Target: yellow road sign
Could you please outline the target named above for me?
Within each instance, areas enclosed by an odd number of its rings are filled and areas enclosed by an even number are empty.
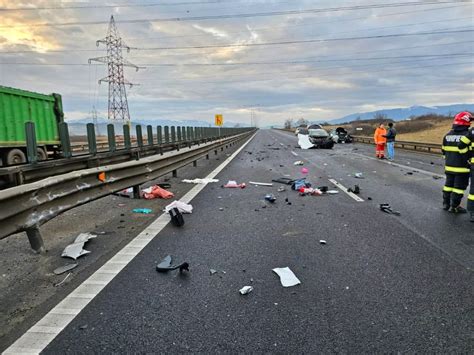
[[[222,126],[223,124],[223,115],[221,114],[216,114],[215,117],[215,125],[218,126]]]

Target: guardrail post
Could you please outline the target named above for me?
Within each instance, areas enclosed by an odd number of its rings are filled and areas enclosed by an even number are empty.
[[[176,130],[175,126],[171,126],[171,143],[175,143],[176,141]]]
[[[142,129],[141,125],[136,125],[136,133],[137,145],[141,150],[143,147],[143,142]]]
[[[157,126],[157,144],[160,145],[163,143],[162,130],[162,126]]]
[[[63,158],[69,158],[72,156],[70,140],[67,123],[63,122],[58,123],[58,128],[61,144]]]
[[[154,145],[153,133],[153,129],[151,125],[147,125],[147,139],[149,147]]]
[[[188,126],[187,129],[187,136],[188,140],[194,141],[192,140],[194,140],[194,136],[192,127]]]
[[[131,142],[130,131],[130,127],[127,123],[126,125],[123,125],[124,146],[124,147],[126,150],[130,150],[131,148]]]
[[[89,154],[94,155],[98,154],[97,153],[96,135],[95,132],[95,125],[92,123],[88,123],[86,126],[87,132],[88,148]]]
[[[140,193],[140,187],[139,185],[135,185],[134,187],[133,185],[133,198],[135,199],[139,199],[141,198]]]
[[[115,130],[113,124],[108,124],[107,127],[108,143],[109,151],[111,152],[115,152],[116,150]]]
[[[33,226],[35,227],[28,228],[26,231],[27,236],[29,240],[31,248],[37,253],[41,253],[45,251],[43,238],[42,237],[38,226]]]
[[[186,127],[182,126],[184,127],[181,127],[182,131],[182,135],[183,141],[185,141],[189,140],[189,138],[186,131]]]
[[[164,128],[164,136],[165,142],[166,144],[170,143],[170,139],[169,128],[170,127],[166,126]]]
[[[38,151],[36,137],[35,129],[35,125],[33,122],[29,121],[25,123],[25,124],[26,146],[27,144],[27,158],[29,163],[37,163],[38,159]]]
[[[176,127],[177,139],[177,141],[178,143],[182,141],[181,127],[177,126],[179,127]]]

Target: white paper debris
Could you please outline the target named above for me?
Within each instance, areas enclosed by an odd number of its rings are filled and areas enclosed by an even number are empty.
[[[95,238],[98,236],[97,235],[90,233],[80,233],[72,244],[66,246],[61,255],[63,257],[67,257],[71,258],[75,260],[80,257],[80,256],[85,255],[90,253],[91,252],[83,249],[85,243],[91,239]]]
[[[241,295],[245,295],[253,291],[253,287],[251,286],[244,286],[243,288],[239,290],[239,291]]]
[[[291,287],[297,285],[301,283],[300,281],[291,270],[288,266],[284,268],[277,268],[273,269],[273,273],[274,271],[280,278],[281,283],[283,287]]]
[[[63,257],[67,257],[71,258],[75,260],[80,257],[80,256],[85,255],[90,253],[91,252],[83,249],[84,243],[85,242],[81,242],[79,243],[74,243],[67,246],[64,250],[61,255]]]
[[[165,208],[165,212],[168,213],[171,209],[176,208],[178,208],[179,212],[184,213],[192,213],[193,208],[192,205],[184,203],[185,202],[179,201],[173,201],[173,202],[166,206]]]
[[[249,184],[252,184],[256,186],[273,186],[273,184],[271,183],[267,183],[257,182],[249,181]]]
[[[330,194],[337,194],[340,192],[337,190],[329,190],[325,193]]]
[[[326,240],[320,240],[319,243],[323,245],[327,244],[326,243]]]
[[[298,134],[298,145],[299,145],[301,149],[309,149],[315,146],[314,145],[314,144],[310,142],[309,137],[309,135]]]
[[[75,243],[84,243],[91,239],[96,238],[97,236],[97,235],[89,233],[80,233],[76,238],[74,242]]]
[[[220,181],[218,179],[204,178],[196,178],[192,180],[188,179],[181,180],[183,181],[181,182],[187,183],[202,184],[206,184]]]

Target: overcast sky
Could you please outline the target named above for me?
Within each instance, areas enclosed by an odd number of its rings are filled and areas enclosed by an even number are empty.
[[[88,65],[88,58],[106,55],[104,46],[96,47],[96,40],[106,37],[110,17],[113,13],[121,37],[133,50],[123,56],[129,61],[146,68],[137,72],[132,68],[125,68],[126,79],[139,85],[127,90],[131,120],[161,118],[176,120],[191,119],[212,121],[215,113],[222,113],[225,120],[250,123],[250,109],[254,107],[260,125],[282,124],[285,119],[303,117],[310,120],[330,120],[351,113],[416,105],[439,105],[474,102],[474,25],[472,1],[363,0],[359,1],[236,0],[88,1],[44,1],[0,0],[0,84],[45,93],[57,92],[62,94],[67,119],[86,118],[94,105],[101,116],[107,117],[107,83],[98,85],[97,80],[108,75],[105,65]]]

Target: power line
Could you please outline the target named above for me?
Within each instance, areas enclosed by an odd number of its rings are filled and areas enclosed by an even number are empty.
[[[164,3],[154,3],[132,4],[101,5],[72,6],[56,6],[34,7],[27,7],[5,8],[0,8],[0,11],[6,12],[7,11],[26,11],[49,10],[68,10],[72,9],[76,10],[85,9],[113,8],[126,8],[145,7],[168,6],[200,5],[201,4],[217,4],[221,3],[232,2],[233,1],[217,0],[210,0],[206,1],[186,2]]]
[[[238,18],[246,18],[261,17],[311,14],[329,12],[354,11],[367,9],[390,8],[398,7],[419,6],[436,5],[458,3],[467,3],[471,0],[446,0],[444,1],[420,1],[363,5],[340,7],[282,11],[246,13],[240,14],[214,15],[185,17],[164,18],[144,19],[121,20],[120,24],[130,23],[153,22],[174,22],[191,21],[212,20],[216,20]],[[41,23],[9,25],[2,25],[0,28],[29,27],[50,27],[105,24],[108,21],[91,21],[87,22],[78,21],[74,22],[52,23]]]
[[[301,40],[269,42],[253,43],[228,44],[218,45],[187,46],[175,47],[143,47],[141,48],[137,47],[132,49],[145,51],[162,50],[177,50],[196,49],[219,48],[246,47],[271,46],[272,45],[287,45],[300,44],[315,43],[339,41],[346,41],[370,39],[392,38],[401,37],[444,34],[457,33],[463,33],[474,32],[473,28],[465,30],[459,30],[435,31],[425,32],[403,33],[380,35],[367,36],[334,38]]]
[[[329,62],[346,62],[361,61],[382,60],[395,59],[418,58],[454,57],[474,55],[474,53],[447,53],[445,54],[434,54],[414,55],[394,56],[378,57],[356,58],[333,58],[324,60],[318,59],[311,60],[309,59],[282,61],[245,62],[227,63],[183,63],[179,64],[173,63],[162,63],[158,64],[154,63],[138,64],[147,67],[171,67],[194,66],[241,66],[252,65],[293,64],[322,63]],[[26,62],[3,62],[4,65],[21,65],[44,66],[89,66],[92,64],[80,63],[48,63]]]

